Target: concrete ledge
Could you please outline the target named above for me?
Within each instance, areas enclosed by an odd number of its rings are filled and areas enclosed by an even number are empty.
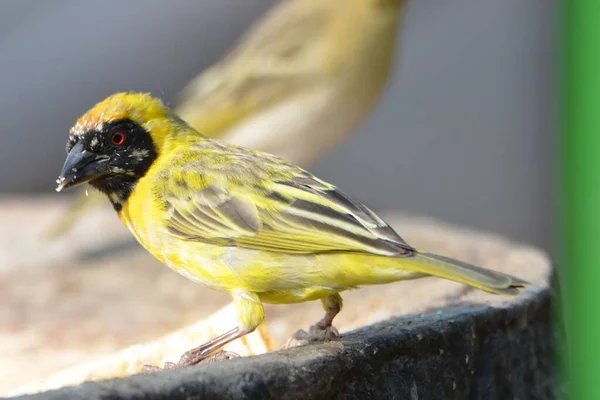
[[[556,397],[552,367],[554,362],[550,278],[552,268],[545,254],[535,249],[495,236],[426,219],[391,214],[386,217],[408,241],[418,247],[518,276],[532,283],[519,297],[494,296],[447,281],[432,278],[368,287],[344,293],[345,308],[335,322],[342,335],[342,340],[181,370],[81,385],[18,398],[23,399],[319,399],[328,398],[373,399],[550,399]],[[32,200],[18,199],[0,201],[0,209],[11,209],[0,229],[2,262],[0,266],[0,301],[8,306],[0,316],[0,326],[7,327],[0,342],[0,393],[42,378],[67,367],[99,358],[131,345],[148,341],[206,317],[229,302],[229,297],[202,287],[173,273],[136,246],[124,246],[131,237],[109,210],[98,210],[82,220],[74,231],[54,243],[43,239],[42,230],[66,205],[51,199]],[[307,327],[322,316],[321,307],[314,302],[287,306],[267,306],[267,327],[275,344],[280,346],[295,329]]]
[[[397,318],[348,333],[340,341],[306,346],[259,356],[197,366],[179,371],[170,371],[82,385],[19,398],[23,400],[86,399],[320,399],[328,398],[375,399],[554,399],[553,360],[550,289],[529,290],[517,301],[500,308],[463,304],[416,316]]]

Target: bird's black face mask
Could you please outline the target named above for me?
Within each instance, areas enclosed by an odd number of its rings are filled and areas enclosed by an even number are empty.
[[[130,194],[138,180],[145,174],[156,157],[156,151],[149,133],[143,128],[129,119],[116,121],[103,125],[100,130],[94,130],[71,136],[67,145],[67,157],[57,182],[57,191],[70,188],[88,182],[95,188],[108,195],[115,208],[119,209]]]

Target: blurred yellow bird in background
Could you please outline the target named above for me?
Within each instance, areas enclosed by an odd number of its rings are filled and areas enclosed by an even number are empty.
[[[394,56],[397,33],[403,1],[363,0],[293,0],[282,2],[251,28],[242,40],[224,60],[205,72],[188,85],[175,112],[195,129],[209,137],[217,137],[224,141],[269,152],[301,166],[309,165],[342,141],[371,110],[386,84]]]
[[[80,118],[70,132],[67,148],[68,154],[58,181],[58,191],[87,182],[107,196],[123,222],[146,250],[163,263],[188,278],[231,294],[238,314],[238,326],[211,341],[183,354],[178,363],[168,363],[165,367],[179,367],[195,364],[209,357],[227,343],[254,330],[265,318],[263,303],[287,304],[320,299],[326,314],[308,333],[301,331],[295,336],[299,339],[323,340],[338,336],[331,323],[342,307],[340,292],[362,286],[433,276],[460,282],[494,294],[517,294],[525,282],[517,278],[418,250],[409,245],[385,222],[367,207],[345,195],[334,186],[314,176],[305,170],[271,154],[224,143],[204,137],[156,99],[147,94],[121,93],[105,99]]]
[[[207,136],[235,144],[272,153],[301,166],[306,167],[322,157],[344,140],[370,112],[386,85],[394,56],[398,28],[405,0],[288,0],[281,2],[250,28],[235,48],[221,61],[201,74],[185,88],[175,112],[196,130]],[[80,192],[66,212],[48,230],[50,237],[56,237],[67,231],[80,215],[96,204],[100,196],[90,193],[89,198]]]

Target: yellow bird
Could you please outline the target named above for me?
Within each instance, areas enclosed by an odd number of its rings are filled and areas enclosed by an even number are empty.
[[[290,0],[281,2],[250,28],[240,42],[224,59],[192,81],[185,89],[180,103],[175,109],[176,113],[198,131],[209,137],[218,137],[223,141],[272,153],[301,166],[309,165],[340,143],[369,113],[386,85],[395,52],[398,27],[406,0]]]
[[[379,98],[387,82],[393,59],[399,22],[405,0],[283,0],[249,29],[235,48],[218,63],[198,76],[184,90],[175,112],[195,129],[205,135],[235,144],[272,153],[305,168],[333,149],[349,135],[369,113]],[[65,213],[47,229],[49,237],[57,237],[68,230],[79,216],[98,203],[98,197],[93,191],[88,198],[81,192]]]
[[[415,249],[404,241],[389,225],[368,208],[344,194],[334,186],[271,154],[219,142],[202,136],[156,99],[147,94],[118,93],[100,102],[78,120],[70,132],[67,148],[68,154],[59,178],[57,191],[88,182],[108,197],[119,217],[145,249],[167,266],[193,280],[230,294],[238,312],[238,326],[209,342],[185,353],[177,364],[169,363],[165,367],[179,367],[198,363],[220,349],[223,345],[254,330],[264,319],[263,303],[287,304],[320,299],[326,314],[308,333],[298,332],[297,339],[322,340],[338,335],[331,323],[342,307],[340,292],[362,286],[433,276],[460,282],[494,294],[516,294],[525,282],[514,277]]]

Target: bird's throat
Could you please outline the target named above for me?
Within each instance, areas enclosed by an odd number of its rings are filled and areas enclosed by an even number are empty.
[[[90,182],[90,184],[98,190],[106,195],[116,211],[119,212],[123,207],[132,193],[139,179],[139,178],[127,176],[112,176],[105,178]]]

